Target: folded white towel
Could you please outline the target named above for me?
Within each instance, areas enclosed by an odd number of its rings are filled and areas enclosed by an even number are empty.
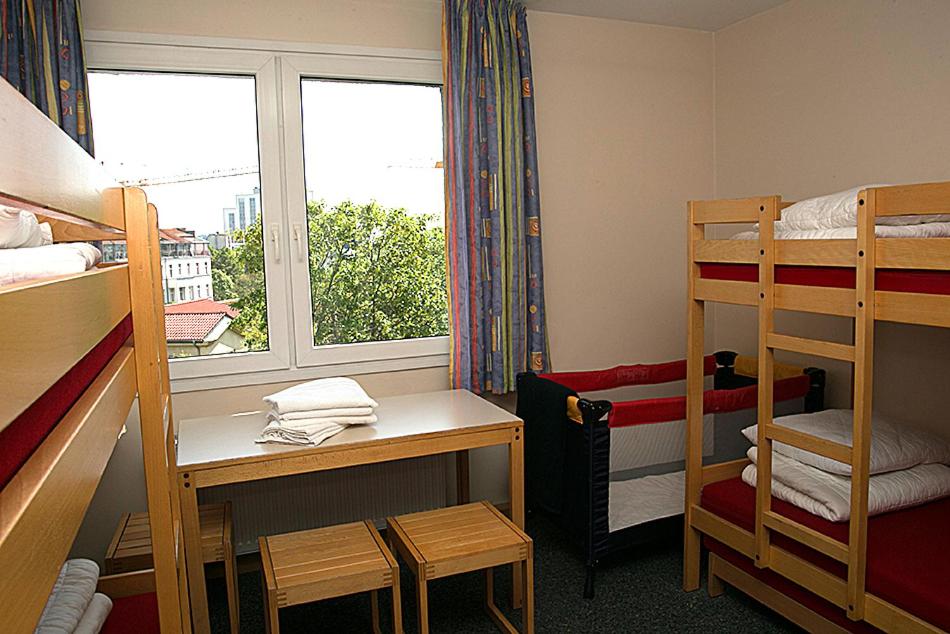
[[[377,422],[377,418],[375,414],[371,414],[366,416],[313,416],[306,418],[300,418],[288,419],[281,416],[268,414],[267,418],[268,422],[275,422],[288,429],[294,429],[305,430],[312,427],[319,427],[327,424],[350,425],[359,425],[372,424]]]
[[[263,430],[260,437],[256,439],[256,443],[266,443],[270,442],[286,444],[311,445],[316,445],[344,430],[348,426],[335,423],[327,423],[321,426],[313,426],[307,429],[291,429],[284,427],[279,422],[270,422]]]
[[[0,205],[0,249],[28,247],[35,247],[52,244],[52,232],[49,223],[39,223],[35,215],[31,212]]]
[[[282,414],[272,409],[268,414],[269,420],[278,418],[283,421],[323,417],[338,417],[361,416],[368,416],[373,414],[373,407],[353,407],[351,408],[340,408],[287,412]]]
[[[98,580],[99,568],[95,562],[85,559],[73,559],[65,562],[55,583],[49,598],[35,630],[38,634],[68,634],[74,632],[93,598]]]
[[[265,397],[264,401],[271,405],[278,414],[293,412],[344,408],[374,408],[378,405],[355,380],[343,376],[312,381],[300,384]]]
[[[93,597],[78,624],[72,634],[98,634],[101,630],[113,606],[112,599],[101,593],[96,593]]]
[[[101,252],[95,247],[86,243],[62,243],[28,248],[0,249],[0,285],[10,284],[29,280],[83,272],[95,266],[101,260]]]

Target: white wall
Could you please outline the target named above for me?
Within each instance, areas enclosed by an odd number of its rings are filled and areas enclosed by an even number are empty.
[[[941,0],[794,0],[716,33],[716,196],[725,198],[779,193],[791,201],[870,183],[910,183],[950,179],[950,73],[949,2]],[[947,434],[946,417],[950,331],[879,323],[875,367],[875,407],[894,415],[905,415]],[[755,351],[755,312],[750,310],[716,306],[716,346]],[[850,341],[851,320],[787,314],[779,322],[780,331]],[[849,396],[850,365],[821,362],[833,370],[831,387],[834,403],[846,406]]]
[[[633,361],[666,360],[683,356],[685,265],[683,253],[685,200],[713,195],[713,35],[703,32],[535,12],[528,17],[535,77],[546,287],[552,357],[557,369],[579,369]],[[436,0],[284,0],[278,3],[225,0],[150,2],[142,0],[84,0],[83,15],[86,29],[260,39],[440,50],[441,3]],[[75,551],[100,557],[121,511],[144,509],[138,444],[131,437],[120,444],[90,515]],[[285,386],[278,384],[178,394],[173,401],[179,419],[260,408],[261,396]],[[446,368],[359,376],[369,393],[379,396],[448,388]],[[472,455],[473,498],[506,499],[505,452],[482,450]]]

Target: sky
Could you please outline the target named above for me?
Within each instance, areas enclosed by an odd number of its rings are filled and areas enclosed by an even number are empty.
[[[386,206],[403,207],[415,214],[434,214],[440,219],[444,213],[442,169],[435,164],[442,159],[441,90],[437,87],[304,79],[301,88],[304,140],[305,183],[289,183],[333,204],[348,199],[361,203],[374,199]],[[90,72],[89,85],[96,156],[118,180],[166,177],[217,170],[259,168],[255,84],[254,77],[190,75],[166,73],[124,73]],[[151,202],[157,204],[160,226],[194,229],[200,235],[223,230],[223,208],[234,207],[236,194],[250,193],[259,183],[258,173],[144,187]]]

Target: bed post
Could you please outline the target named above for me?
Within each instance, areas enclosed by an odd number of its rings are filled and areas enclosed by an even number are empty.
[[[875,316],[875,297],[876,193],[873,188],[859,193],[856,265],[856,293],[854,349],[854,382],[852,464],[848,560],[848,617],[853,620],[863,620],[865,611],[865,581],[871,433],[871,420],[873,389],[873,363]]]
[[[603,547],[604,540],[609,539],[609,528],[606,522],[606,517],[609,499],[602,496],[609,495],[609,469],[598,463],[598,456],[603,454],[604,433],[609,443],[609,429],[605,418],[612,408],[612,404],[606,400],[591,401],[587,399],[579,399],[577,405],[582,414],[583,426],[587,452],[587,486],[586,497],[587,505],[585,581],[583,595],[585,599],[593,599],[595,591],[596,566]],[[606,456],[609,457],[609,444],[606,448]]]
[[[698,590],[700,582],[700,565],[701,535],[692,525],[692,506],[699,504],[702,484],[702,467],[703,421],[705,312],[703,301],[696,298],[696,281],[701,273],[695,259],[696,242],[705,239],[705,225],[695,223],[695,201],[689,201],[688,206],[688,248],[687,279],[688,299],[687,332],[686,429],[685,466],[686,472],[684,510],[684,565],[683,588],[687,591]]]
[[[167,384],[164,339],[159,339],[164,331],[164,313],[159,314],[155,284],[161,277],[155,263],[160,260],[155,253],[159,248],[156,215],[149,210],[144,192],[136,188],[123,188],[123,197],[125,209],[131,305],[135,334],[135,357],[139,412],[157,596],[160,622],[162,632],[188,631],[190,623],[183,625],[188,614],[182,610],[176,552],[176,543],[180,542],[175,517],[177,509],[173,509],[173,489],[169,471],[175,468],[174,453],[168,454],[168,432],[173,426],[170,419],[170,399],[163,388]]]

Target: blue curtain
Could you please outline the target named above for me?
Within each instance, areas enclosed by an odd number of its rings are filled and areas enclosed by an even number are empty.
[[[506,393],[515,389],[516,374],[525,370],[545,371],[549,368],[543,289],[540,210],[532,76],[526,16],[522,3],[511,0],[443,0],[443,47],[447,254],[450,313],[451,353],[450,375],[452,386],[482,392]]]
[[[0,0],[0,74],[92,155],[93,148],[79,0]]]

